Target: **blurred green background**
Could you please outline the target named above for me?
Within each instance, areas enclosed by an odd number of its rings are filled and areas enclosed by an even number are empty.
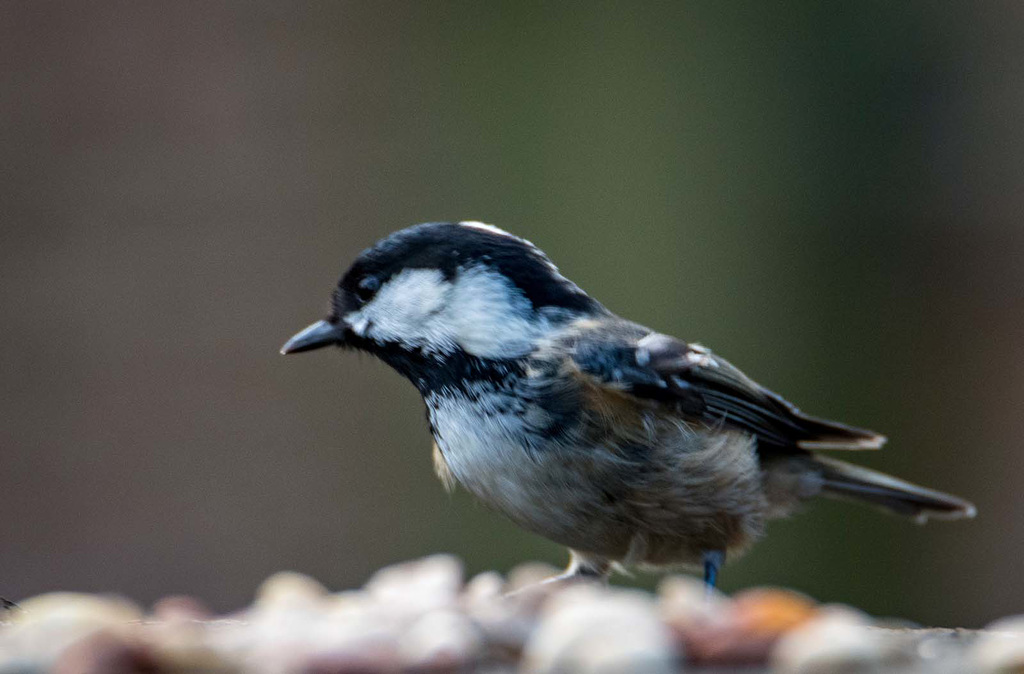
[[[575,280],[614,311],[685,339],[705,343],[806,410],[886,432],[890,446],[855,459],[976,501],[978,520],[920,527],[848,505],[823,503],[771,528],[767,539],[724,572],[725,589],[776,583],[871,611],[934,624],[975,626],[1024,608],[1020,571],[1024,548],[1024,345],[1024,5],[1016,2],[700,3],[10,2],[0,16],[0,480],[0,594],[14,599],[53,589],[121,592],[145,602],[169,593],[195,593],[221,609],[241,606],[262,578],[285,567],[311,573],[335,589],[358,584],[379,565],[438,551],[457,552],[474,572],[537,558],[561,565],[565,554],[458,495],[450,499],[433,476],[423,406],[409,384],[371,359],[325,352],[284,359],[276,351],[289,335],[323,314],[336,277],[360,250],[390,231],[424,220],[479,218],[537,242]]]

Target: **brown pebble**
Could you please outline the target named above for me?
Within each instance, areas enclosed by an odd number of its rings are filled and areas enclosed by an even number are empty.
[[[745,591],[735,596],[732,608],[742,629],[758,635],[779,636],[811,620],[816,614],[818,609],[815,602],[809,598],[793,591],[761,588]]]

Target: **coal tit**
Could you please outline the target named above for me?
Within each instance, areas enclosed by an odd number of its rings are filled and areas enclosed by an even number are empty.
[[[820,454],[816,451],[880,449],[886,438],[874,432],[806,415],[702,346],[684,342],[616,316],[560,273],[545,254],[529,242],[482,222],[425,223],[396,232],[360,254],[335,289],[330,315],[295,335],[281,349],[286,355],[333,345],[372,353],[412,382],[425,400],[437,473],[447,487],[459,485],[524,528],[570,548],[571,562],[563,577],[607,577],[614,568],[700,567],[711,587],[726,556],[738,554],[762,535],[768,520],[789,514],[802,502],[819,495],[860,501],[913,519],[972,517],[975,507],[963,500]]]

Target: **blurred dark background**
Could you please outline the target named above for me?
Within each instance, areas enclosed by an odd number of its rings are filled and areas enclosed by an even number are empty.
[[[976,501],[978,520],[920,527],[845,504],[820,504],[771,528],[769,538],[724,573],[726,590],[762,583],[788,585],[822,599],[933,624],[974,626],[1023,608],[1024,478],[1024,6],[1019,2],[699,3],[11,2],[0,12],[0,594],[15,599],[54,589],[120,592],[146,602],[169,593],[193,593],[223,610],[245,604],[261,578],[286,567],[310,573],[336,589],[359,583],[379,565],[438,551],[456,551],[474,572],[536,558],[562,565],[565,553],[459,496],[447,497],[433,476],[422,404],[412,388],[375,361],[325,352],[282,359],[276,351],[289,335],[322,315],[335,279],[356,253],[389,231],[427,219],[483,219],[521,234],[544,248],[567,274],[617,312],[683,338],[702,341],[810,412],[885,431],[891,444],[855,459]]]

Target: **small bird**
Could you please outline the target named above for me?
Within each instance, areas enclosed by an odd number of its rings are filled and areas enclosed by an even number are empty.
[[[562,275],[545,254],[528,241],[480,222],[440,222],[416,225],[394,233],[361,253],[336,286],[329,316],[296,334],[280,350],[286,355],[333,345],[373,354],[413,383],[425,401],[436,472],[448,489],[458,485],[523,528],[570,548],[570,564],[561,578],[608,578],[612,570],[702,568],[707,586],[714,587],[721,565],[761,537],[769,520],[791,514],[803,501],[822,496],[858,501],[922,522],[930,518],[955,519],[975,516],[975,506],[964,500],[817,453],[821,450],[878,450],[887,438],[874,432],[809,416],[704,347],[679,340],[617,316]]]

